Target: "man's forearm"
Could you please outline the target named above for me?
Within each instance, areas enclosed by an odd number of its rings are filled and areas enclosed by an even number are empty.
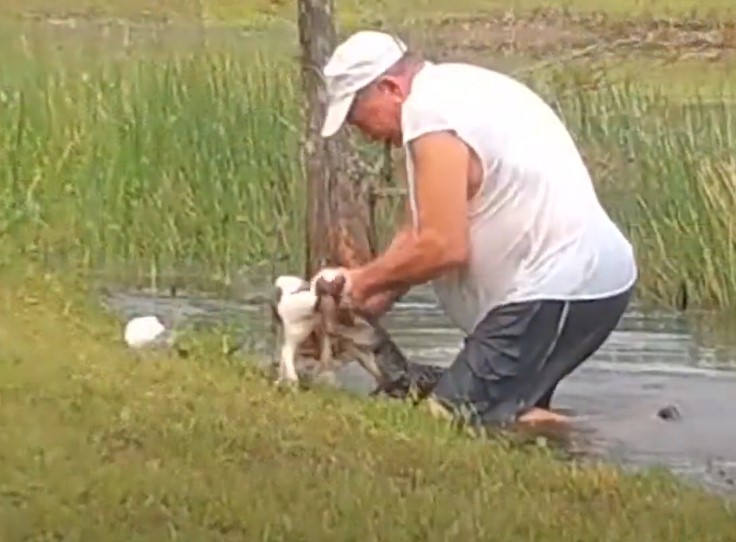
[[[470,158],[470,148],[454,134],[438,130],[413,140],[409,147],[414,162],[415,213],[407,213],[418,223],[418,229],[411,228],[382,255],[366,265],[356,270],[354,277],[355,298],[365,300],[377,292],[416,285],[432,280],[450,269],[468,264],[470,250],[467,200],[468,196]]]
[[[410,230],[400,241],[391,245],[384,254],[360,269],[361,277],[361,286],[364,297],[369,298],[379,292],[387,290],[408,290],[411,286],[427,282],[439,275],[455,263],[455,259],[449,254],[449,250],[445,251],[431,237],[419,235]]]
[[[362,268],[368,275],[372,273],[374,268],[377,264],[380,266],[381,261],[387,257],[391,258],[395,254],[400,253],[406,249],[412,242],[413,230],[413,224],[407,220],[396,234],[387,248],[378,258],[367,264]],[[382,297],[387,303],[391,297],[397,298],[404,294],[412,285],[403,283],[387,284],[383,287],[379,284],[374,287],[366,294],[369,299],[380,301]]]
[[[374,293],[368,297],[362,307],[362,309],[375,317],[379,317],[389,310],[397,300],[407,293],[410,288],[408,285],[398,285]],[[402,225],[394,236],[391,242],[385,252],[396,250],[397,247],[401,248],[407,241],[413,230],[413,225],[410,219],[405,219]]]

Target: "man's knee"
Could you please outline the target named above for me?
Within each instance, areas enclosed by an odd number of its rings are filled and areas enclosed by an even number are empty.
[[[474,364],[470,364],[466,350],[443,375],[433,390],[430,397],[435,405],[439,405],[457,421],[473,425],[502,425],[514,422],[521,412],[517,394],[520,387],[514,378],[505,377],[498,373],[494,367],[492,359],[476,360]],[[476,366],[482,361],[483,367]]]

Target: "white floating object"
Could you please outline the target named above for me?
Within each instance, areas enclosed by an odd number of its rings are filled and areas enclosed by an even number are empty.
[[[155,316],[144,316],[133,318],[127,322],[124,332],[124,339],[128,346],[135,348],[141,348],[152,343],[162,335],[166,330],[161,321]]]

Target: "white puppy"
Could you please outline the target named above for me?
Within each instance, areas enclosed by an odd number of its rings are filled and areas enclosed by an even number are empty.
[[[376,331],[371,323],[350,311],[342,313],[342,318],[348,317],[343,324],[337,314],[339,301],[345,278],[340,268],[326,268],[321,270],[308,282],[297,276],[279,276],[275,282],[275,292],[274,315],[279,322],[283,337],[277,383],[295,384],[299,381],[295,366],[296,358],[302,347],[307,349],[301,352],[311,357],[317,356],[322,370],[328,370],[334,361],[346,362],[351,359],[355,359],[378,380],[381,376],[375,360],[374,345],[377,338]],[[313,332],[318,343],[307,343]]]
[[[319,315],[317,311],[318,297],[309,283],[300,277],[292,276],[279,276],[275,282],[275,311],[280,321],[283,335],[283,341],[280,354],[278,383],[298,383],[298,378],[295,366],[296,353],[299,346],[314,330],[319,321]]]

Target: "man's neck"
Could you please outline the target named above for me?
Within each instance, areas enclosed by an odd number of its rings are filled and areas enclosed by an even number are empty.
[[[427,60],[422,60],[417,62],[409,68],[406,76],[407,80],[407,88],[406,92],[407,96],[410,94],[413,84],[415,78],[418,73],[428,65]]]

